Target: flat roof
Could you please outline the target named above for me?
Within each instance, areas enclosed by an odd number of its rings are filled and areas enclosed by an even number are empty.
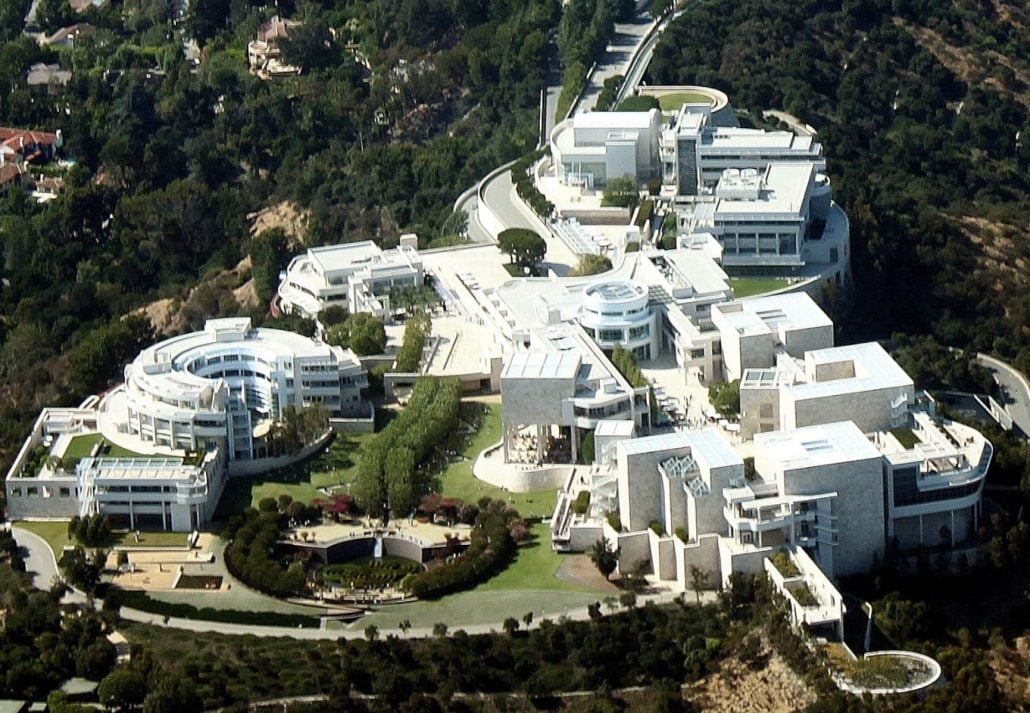
[[[635,455],[675,450],[689,447],[694,459],[710,468],[738,465],[743,465],[743,460],[729,445],[719,432],[714,427],[697,430],[676,432],[656,435],[619,442],[616,446],[628,455]]]
[[[795,384],[789,388],[795,401],[866,391],[893,388],[914,388],[913,380],[877,342],[864,343],[810,351],[805,354],[806,376],[812,379],[817,366],[845,362],[850,362],[854,370],[854,376],[822,381],[811,381]]]
[[[736,330],[738,334],[749,336],[767,333],[775,333],[781,336],[785,331],[833,326],[833,322],[822,310],[809,294],[802,292],[797,292],[738,300],[715,306],[714,310],[720,314],[719,321]]]
[[[704,251],[684,248],[675,250],[646,254],[649,262],[656,257],[663,257],[673,271],[673,277],[683,281],[699,294],[705,294],[723,292],[729,289],[728,277],[720,265]]]
[[[594,433],[596,437],[630,437],[634,434],[635,425],[632,420],[602,420],[597,423]]]
[[[702,140],[702,148],[723,149],[766,149],[793,150],[806,153],[811,151],[814,145],[817,153],[819,149],[819,144],[814,144],[811,136],[800,136],[789,131],[777,130],[772,131],[733,127],[712,127],[710,131],[704,133]]]
[[[652,123],[652,112],[658,112],[657,108],[646,112],[612,111],[600,111],[580,113],[573,117],[573,127],[578,128],[591,128],[617,130],[638,129],[647,129]]]
[[[808,193],[816,167],[813,163],[796,161],[786,162],[770,163],[764,175],[764,188],[760,191],[758,200],[719,198],[715,205],[715,217],[727,215],[746,213],[783,213],[800,214],[804,206],[805,197]]]
[[[383,254],[382,249],[372,241],[363,241],[353,243],[325,246],[308,249],[308,259],[323,272],[333,272],[350,268],[357,264],[366,263]]]
[[[182,458],[143,457],[127,458],[114,458],[104,457],[97,459],[83,459],[81,467],[87,470],[94,470],[94,480],[154,480],[189,481],[197,477],[198,467],[185,465]]]
[[[535,350],[529,351],[517,352],[511,355],[505,364],[501,375],[502,379],[576,379],[582,360],[579,351],[568,351],[550,352]]]
[[[785,432],[781,431],[754,434],[754,447],[784,469],[789,470],[880,458],[880,452],[852,420],[804,427]]]

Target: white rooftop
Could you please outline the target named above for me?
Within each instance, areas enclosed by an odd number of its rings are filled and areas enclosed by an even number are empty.
[[[674,450],[689,447],[693,458],[709,468],[716,468],[743,464],[743,460],[729,445],[719,432],[711,427],[699,430],[683,431],[656,435],[619,442],[616,447],[628,455],[636,455]]]
[[[713,131],[704,135],[702,144],[704,148],[717,149],[770,148],[783,150],[788,149],[806,152],[812,148],[813,142],[811,136],[800,136],[788,131],[766,131],[762,130],[732,127],[713,127]]]
[[[739,334],[749,336],[773,332],[781,335],[788,331],[821,327],[833,327],[832,321],[806,292],[797,292],[735,301],[716,306],[715,310],[720,314],[720,321],[736,330]]]
[[[659,111],[655,109],[650,111],[629,112],[609,111],[578,113],[573,119],[574,128],[590,128],[620,130],[647,129],[652,123],[652,111]]]
[[[758,433],[754,435],[754,445],[756,452],[763,453],[780,468],[787,470],[815,467],[841,463],[879,458],[880,452],[853,422],[847,421],[799,428],[788,432],[776,432]]]
[[[319,272],[326,273],[350,268],[357,264],[366,263],[377,257],[382,257],[383,253],[381,248],[371,241],[363,241],[354,243],[326,246],[308,249],[308,257]]]
[[[806,353],[805,359],[807,383],[799,383],[789,387],[795,401],[859,392],[893,388],[910,389],[914,386],[912,379],[878,343],[871,342],[810,351]],[[839,363],[852,375],[823,381],[814,381],[816,367]]]
[[[770,163],[762,181],[763,187],[757,200],[743,200],[723,198],[718,199],[715,208],[715,217],[724,219],[735,214],[776,213],[786,213],[797,216],[803,211],[805,200],[816,169],[814,164],[807,162]]]
[[[694,293],[702,295],[727,291],[729,287],[728,278],[721,266],[703,250],[677,249],[648,254],[638,262],[636,277],[639,272],[642,280],[651,284],[647,278],[651,268],[665,281],[669,282],[673,287],[688,286],[692,288]],[[652,261],[658,257],[664,258],[668,270],[660,270]]]
[[[634,434],[635,423],[631,420],[599,420],[594,431],[595,437],[630,437]]]
[[[581,363],[581,354],[577,351],[546,352],[542,351],[527,351],[513,353],[505,364],[501,375],[503,379],[575,379]]]

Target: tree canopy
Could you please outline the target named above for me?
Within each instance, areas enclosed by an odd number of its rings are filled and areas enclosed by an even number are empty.
[[[546,254],[547,246],[543,238],[533,231],[519,228],[513,228],[502,231],[498,236],[498,246],[501,251],[509,255],[509,262],[527,267],[534,268],[542,261]]]
[[[355,313],[350,315],[343,321],[329,327],[326,333],[326,339],[327,343],[351,349],[359,356],[364,356],[383,353],[387,340],[384,324],[380,319],[370,313]]]

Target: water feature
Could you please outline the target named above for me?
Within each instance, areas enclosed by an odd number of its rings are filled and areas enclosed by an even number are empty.
[[[381,560],[383,552],[383,538],[381,534],[377,533],[375,539],[373,550],[373,558],[376,560]]]

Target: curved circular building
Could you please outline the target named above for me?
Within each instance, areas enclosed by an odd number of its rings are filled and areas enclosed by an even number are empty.
[[[609,280],[592,283],[585,288],[579,321],[584,330],[607,352],[618,346],[632,352],[637,360],[654,358],[658,353],[657,313],[649,307],[649,293],[645,286],[629,280]]]
[[[360,410],[360,389],[366,385],[366,373],[353,353],[288,331],[252,327],[249,318],[210,319],[202,331],[174,337],[143,350],[125,369],[125,386],[109,395],[101,408],[118,423],[118,430],[162,448],[205,450],[225,444],[228,461],[268,457],[266,438],[272,422],[281,419],[287,406],[299,409],[321,404],[331,416],[356,415]]]

